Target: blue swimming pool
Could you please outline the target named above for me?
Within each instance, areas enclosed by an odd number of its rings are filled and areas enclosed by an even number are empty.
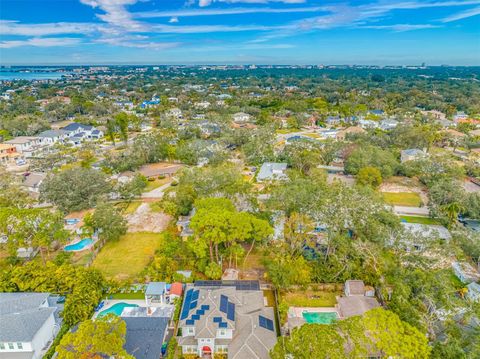
[[[94,241],[90,238],[85,238],[77,242],[77,243],[65,246],[64,249],[66,251],[80,251],[85,249],[90,246],[93,242]]]
[[[124,308],[131,307],[138,307],[138,305],[134,304],[130,304],[122,302],[115,304],[109,308],[105,310],[100,312],[98,315],[98,317],[102,317],[108,314],[114,314],[118,316],[120,316],[122,313]]]

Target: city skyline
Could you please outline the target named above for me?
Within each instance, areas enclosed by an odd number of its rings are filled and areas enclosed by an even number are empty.
[[[480,65],[480,0],[452,1],[328,1],[282,0],[278,1],[260,0],[142,1],[134,0],[62,0],[37,2],[28,0],[18,1],[4,0],[0,10],[0,61],[1,65],[96,64],[331,64],[411,65],[425,63],[432,65]]]

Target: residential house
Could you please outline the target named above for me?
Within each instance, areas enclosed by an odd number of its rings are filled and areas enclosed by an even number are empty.
[[[413,234],[413,237],[402,237],[401,242],[407,251],[415,250],[420,251],[424,250],[426,245],[425,241],[440,239],[445,241],[449,241],[452,237],[448,229],[443,226],[439,225],[429,225],[416,223],[412,223],[402,222],[402,225],[407,233]]]
[[[43,181],[46,177],[46,173],[37,172],[33,172],[26,176],[25,178],[21,185],[23,187],[29,192],[34,194],[38,194],[39,192],[40,187]]]
[[[380,122],[379,126],[382,130],[387,131],[392,130],[397,127],[399,123],[397,120],[393,119],[385,119],[381,121]]]
[[[170,177],[174,175],[177,171],[181,169],[181,165],[165,163],[155,163],[149,164],[143,166],[139,168],[138,172],[144,176],[148,178],[154,178],[160,176],[166,176]]]
[[[3,142],[7,144],[15,146],[17,152],[25,156],[26,158],[39,156],[39,153],[46,147],[42,143],[42,139],[38,137],[30,136],[20,136],[13,139]]]
[[[277,342],[274,308],[265,306],[265,299],[258,281],[198,281],[193,284],[187,284],[185,291],[185,297],[180,316],[179,325],[182,335],[177,341],[184,355],[193,354],[202,357],[217,354],[223,354],[230,359],[269,359],[269,352]]]
[[[275,180],[284,180],[288,178],[287,174],[286,176],[287,163],[279,163],[267,162],[263,163],[257,176],[257,181],[259,182]]]
[[[480,274],[472,265],[467,262],[453,262],[452,264],[452,268],[454,272],[454,273],[461,282],[468,284],[472,282],[475,282],[480,281]]]
[[[427,111],[421,111],[421,114],[424,116],[428,118],[431,118],[435,120],[443,121],[447,119],[445,114],[443,112],[436,110],[431,110]]]
[[[409,161],[422,159],[422,158],[426,157],[426,153],[422,150],[418,149],[407,149],[401,151],[401,162],[403,163]]]
[[[49,293],[0,293],[0,357],[4,359],[15,359],[19,358],[32,359],[41,359],[52,343],[60,328],[62,320],[59,314],[63,307],[61,303],[60,297],[51,296]]]
[[[345,296],[337,297],[336,309],[340,319],[350,318],[349,317],[362,315],[369,310],[380,307],[380,305],[375,297],[373,297],[374,293],[373,288],[369,288],[364,285],[363,281],[359,280],[350,280],[346,281],[344,290]]]
[[[377,121],[365,119],[359,119],[358,123],[361,128],[365,129],[369,129],[378,128],[379,126],[379,122]]]
[[[238,124],[244,124],[250,122],[252,118],[252,116],[246,113],[242,112],[238,112],[233,115],[233,121]]]
[[[147,316],[122,316],[122,320],[126,322],[126,334],[124,347],[126,351],[136,359],[158,359],[164,356],[166,346],[165,343],[168,332],[168,327],[170,319],[167,317]]]
[[[72,123],[62,128],[63,132],[64,130],[70,138],[75,138],[83,140],[90,139],[98,139],[103,137],[103,132],[97,129],[93,126],[76,123]]]
[[[210,102],[206,101],[201,101],[203,102],[198,102],[194,104],[194,107],[198,109],[208,109],[210,106],[211,105]]]
[[[68,136],[67,132],[60,129],[61,130],[48,130],[44,131],[37,135],[37,137],[41,138],[42,144],[48,145],[52,145],[58,142],[63,142]]]
[[[183,118],[182,111],[178,108],[173,108],[169,110],[166,113],[167,116],[170,117],[174,118],[179,119]]]
[[[4,143],[0,144],[0,165],[5,166],[18,165],[25,164],[21,162],[23,161],[24,163],[23,156],[19,153],[18,153],[15,146],[11,144],[7,144]]]

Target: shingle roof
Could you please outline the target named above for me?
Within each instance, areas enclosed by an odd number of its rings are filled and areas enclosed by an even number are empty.
[[[125,348],[128,353],[132,355],[137,359],[159,359],[161,355],[161,350],[167,329],[169,319],[164,317],[121,317],[125,321],[127,327]]]
[[[83,130],[90,130],[94,127],[93,126],[81,124],[79,123],[72,123],[62,128],[62,130],[69,131],[74,131],[79,129],[79,128]]]
[[[47,138],[51,138],[58,137],[62,136],[66,134],[66,132],[62,130],[48,130],[40,133],[37,137]]]
[[[43,306],[49,295],[48,293],[0,293],[0,342],[30,342],[38,331],[52,314],[56,312],[57,308],[55,307]]]

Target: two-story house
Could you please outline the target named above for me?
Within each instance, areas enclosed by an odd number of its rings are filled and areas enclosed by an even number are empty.
[[[23,155],[28,158],[37,156],[43,150],[44,146],[42,142],[41,138],[33,136],[20,136],[4,142],[8,144],[15,146],[17,152]]]
[[[7,359],[21,358],[36,359],[40,359],[45,353],[51,345],[61,326],[61,319],[59,314],[63,307],[60,298],[52,296],[48,293],[0,293],[0,357]]]
[[[180,315],[179,325],[182,334],[178,341],[182,349],[183,354],[192,354],[200,356],[219,354],[225,354],[229,358],[253,359],[258,358],[269,358],[269,352],[277,341],[274,312],[273,307],[266,306],[263,294],[259,287],[259,281],[198,281],[193,284],[188,284],[185,290],[185,297]]]

